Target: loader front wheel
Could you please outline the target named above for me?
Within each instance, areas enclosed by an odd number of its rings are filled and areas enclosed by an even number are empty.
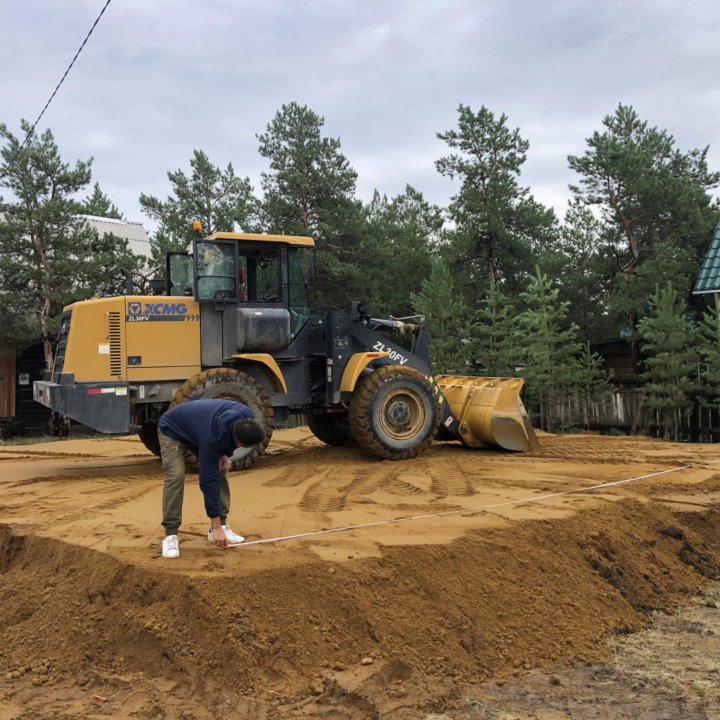
[[[314,436],[326,444],[335,447],[341,447],[346,445],[352,440],[352,434],[346,413],[342,413],[332,414],[325,413],[316,415],[310,414],[307,418],[307,424]]]
[[[353,437],[363,449],[384,459],[398,460],[412,458],[424,451],[432,442],[437,432],[440,419],[439,405],[436,400],[432,384],[425,376],[413,369],[396,365],[388,365],[379,368],[359,381],[351,400],[349,416]]]
[[[170,405],[169,409],[181,403],[201,399],[224,399],[242,403],[251,408],[257,421],[263,426],[266,434],[265,440],[262,444],[248,448],[238,448],[232,456],[232,470],[248,469],[266,449],[273,432],[274,412],[268,395],[259,382],[246,373],[230,368],[214,368],[202,372],[188,379],[176,392]],[[190,465],[197,465],[197,459],[192,452],[188,451],[185,456]]]

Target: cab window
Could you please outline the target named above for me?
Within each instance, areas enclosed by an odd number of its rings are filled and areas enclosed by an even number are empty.
[[[311,251],[307,248],[297,247],[289,247],[288,252],[288,280],[289,308],[291,319],[291,335],[295,336],[310,317],[310,311],[308,297],[308,284],[310,280],[310,255]]]
[[[167,263],[168,291],[169,295],[174,296],[193,296],[193,264],[192,257],[184,253],[169,253]]]
[[[238,293],[235,260],[235,247],[229,243],[199,242],[195,244],[198,299],[203,300],[211,299],[218,300],[238,300]]]
[[[255,261],[256,302],[279,302],[281,298],[280,296],[279,273],[279,261],[277,253],[260,256]]]

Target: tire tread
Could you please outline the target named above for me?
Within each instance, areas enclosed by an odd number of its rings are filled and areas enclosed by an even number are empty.
[[[424,452],[432,444],[440,422],[440,416],[432,392],[432,388],[421,373],[414,369],[396,365],[382,366],[360,380],[352,397],[349,416],[353,437],[361,448],[384,459],[393,460],[410,459]],[[372,403],[378,391],[385,383],[397,380],[407,380],[411,378],[415,380],[421,379],[433,398],[434,417],[432,431],[420,442],[410,448],[398,449],[390,448],[379,439],[373,429],[369,415]]]
[[[265,450],[272,435],[274,424],[274,412],[269,397],[261,384],[250,375],[237,369],[221,367],[205,370],[187,379],[175,393],[168,409],[172,408],[182,403],[205,397],[212,399],[212,393],[206,396],[202,394],[202,390],[210,388],[214,385],[228,383],[241,386],[253,395],[258,405],[263,408],[264,418],[263,426],[266,433],[265,441],[259,449],[255,448],[245,457],[240,460],[233,461],[232,470],[248,469]],[[188,461],[197,463],[197,459],[192,452],[188,451]]]

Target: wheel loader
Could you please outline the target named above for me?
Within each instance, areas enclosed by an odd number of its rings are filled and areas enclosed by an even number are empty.
[[[172,406],[200,398],[223,398],[247,403],[267,432],[264,446],[238,450],[233,457],[233,469],[248,468],[265,449],[276,423],[292,415],[305,415],[311,432],[324,443],[339,447],[353,440],[364,450],[380,458],[393,460],[413,457],[425,450],[435,439],[457,440],[470,447],[495,446],[518,451],[536,448],[537,439],[519,396],[522,379],[432,375],[424,323],[371,317],[367,302],[353,302],[348,312],[313,313],[308,305],[309,287],[314,278],[314,239],[283,235],[217,232],[204,238],[198,229],[186,252],[166,255],[165,295],[127,295],[76,302],[63,310],[52,371],[34,385],[34,399],[56,412],[102,433],[123,434],[137,432],[147,448],[158,455],[157,421]]]

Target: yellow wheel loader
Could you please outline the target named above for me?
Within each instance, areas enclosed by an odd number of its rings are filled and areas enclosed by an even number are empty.
[[[150,450],[158,455],[157,423],[162,413],[175,404],[201,398],[224,398],[247,403],[264,426],[269,442],[275,423],[294,413],[305,415],[311,431],[324,443],[340,447],[352,440],[373,455],[391,460],[415,457],[436,439],[455,439],[470,447],[495,446],[521,451],[536,448],[537,440],[519,396],[522,379],[451,376],[433,377],[429,361],[427,332],[421,323],[371,317],[365,302],[354,302],[349,312],[311,313],[307,292],[314,275],[314,242],[311,238],[269,234],[217,233],[204,238],[198,233],[186,252],[167,254],[165,295],[128,295],[77,302],[64,308],[52,372],[34,384],[34,400],[97,431],[116,434],[136,432]],[[234,469],[250,466],[265,446],[239,450],[233,458]]]

